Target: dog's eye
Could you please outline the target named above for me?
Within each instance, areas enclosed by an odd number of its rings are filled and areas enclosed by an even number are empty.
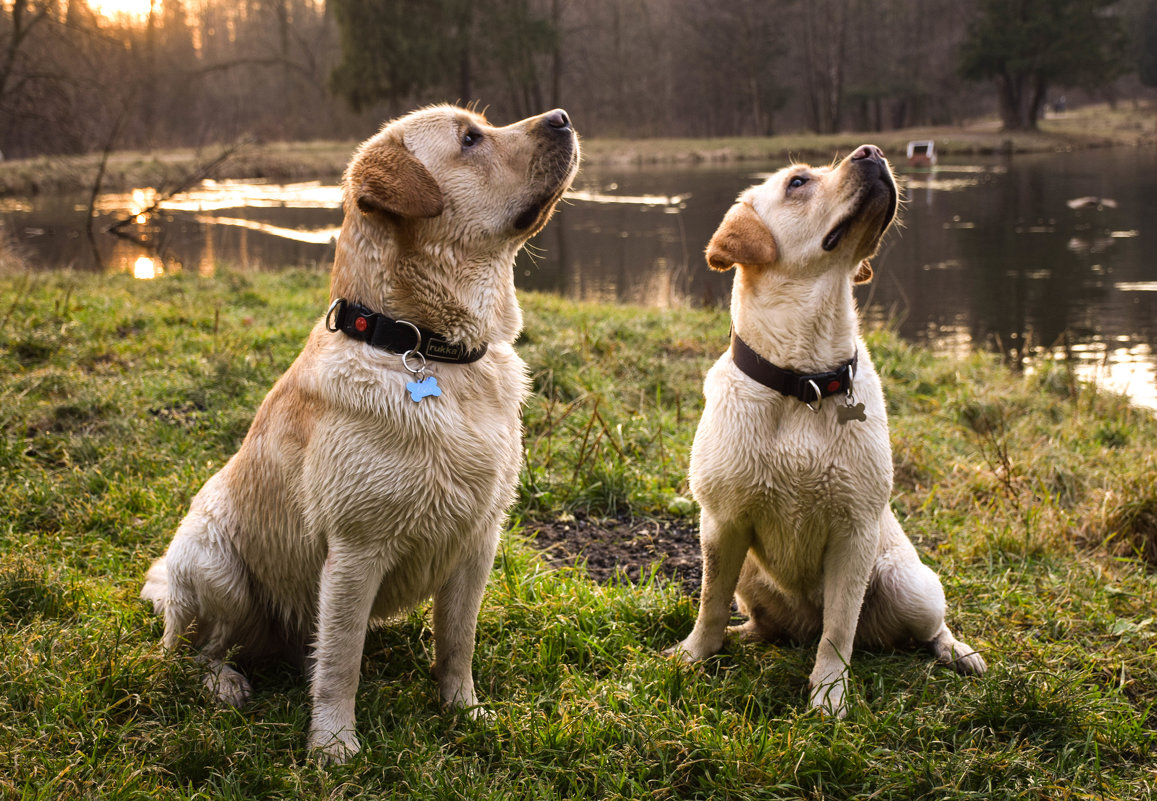
[[[796,176],[791,179],[788,185],[788,189],[798,189],[807,183],[809,179],[805,176]]]
[[[468,130],[464,135],[462,139],[462,144],[463,148],[472,148],[482,141],[483,137],[482,133],[474,130]]]

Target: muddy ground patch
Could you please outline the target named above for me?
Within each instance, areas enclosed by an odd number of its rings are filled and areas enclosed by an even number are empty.
[[[603,584],[623,577],[637,584],[653,571],[682,584],[685,594],[698,594],[701,578],[701,564],[697,521],[678,518],[663,519],[603,518],[579,514],[563,516],[553,521],[536,521],[525,524],[524,530],[543,553],[550,564],[558,566],[584,564],[591,579]]]

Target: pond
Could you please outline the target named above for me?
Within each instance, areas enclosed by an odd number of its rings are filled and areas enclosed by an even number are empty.
[[[1068,358],[1080,376],[1128,393],[1137,403],[1157,409],[1157,266],[1152,239],[1157,235],[1157,148],[942,160],[934,171],[903,174],[903,226],[890,233],[874,263],[876,279],[856,293],[868,323],[892,325],[906,338],[945,354],[980,347],[994,349],[1028,370],[1043,359]],[[673,309],[728,302],[731,276],[709,272],[701,254],[712,232],[737,193],[779,166],[746,164],[584,169],[556,218],[520,258],[515,271],[520,287],[584,299],[637,303]],[[124,226],[125,239],[102,233],[112,221],[133,216],[156,201],[150,189],[99,197],[98,264],[85,232],[86,197],[49,197],[0,200],[0,221],[38,267],[122,270],[147,279],[182,270],[211,275],[220,263],[258,270],[313,263],[327,270],[340,221],[339,188],[315,183],[275,186],[255,182],[209,182],[163,203],[159,215]]]

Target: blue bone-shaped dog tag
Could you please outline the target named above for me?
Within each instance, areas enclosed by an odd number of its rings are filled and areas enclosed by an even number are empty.
[[[427,397],[437,397],[442,394],[441,390],[437,383],[436,377],[431,375],[418,382],[407,382],[407,389],[410,393],[411,397],[414,402],[419,402]]]

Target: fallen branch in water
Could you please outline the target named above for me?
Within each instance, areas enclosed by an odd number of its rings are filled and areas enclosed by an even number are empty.
[[[114,222],[106,228],[106,232],[130,239],[136,239],[120,231],[141,216],[147,217],[157,212],[163,204],[174,197],[187,191],[211,175],[214,170],[223,164],[243,147],[252,141],[248,137],[230,145],[216,157],[185,176],[175,187],[159,194],[151,205],[144,209]]]
[[[86,215],[86,236],[93,258],[99,269],[103,272],[104,266],[93,228],[96,210],[96,202],[101,190],[109,158],[126,116],[127,107],[122,107],[121,111],[116,120],[104,144],[97,172],[91,188]]]

